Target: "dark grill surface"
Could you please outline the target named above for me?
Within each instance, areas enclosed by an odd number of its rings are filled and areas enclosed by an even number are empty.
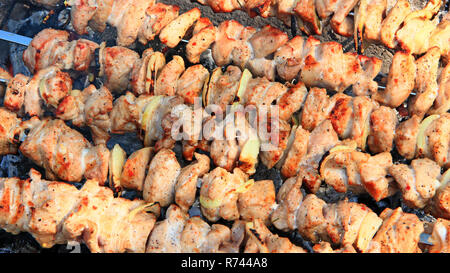
[[[0,0],[0,28],[30,37],[32,37],[46,27],[71,29],[68,16],[69,10],[62,7],[55,10],[52,16],[44,23],[44,18],[49,14],[48,10],[33,6],[26,2],[9,0]],[[251,18],[245,13],[238,11],[228,14],[216,14],[209,8],[184,0],[164,0],[160,2],[180,5],[180,14],[196,6],[200,8],[203,16],[208,17],[216,25],[225,20],[234,19],[247,26],[261,27],[270,24],[288,33],[292,39],[293,32],[275,18]],[[350,193],[341,194],[336,192],[331,188],[323,185],[317,194],[321,198],[328,202],[335,202],[347,198],[351,201],[364,203],[377,213],[388,207],[393,208],[401,206],[407,212],[415,213],[423,220],[432,220],[432,217],[419,210],[413,210],[403,205],[399,193],[376,203],[368,194],[357,195]],[[17,235],[12,235],[0,229],[0,253],[56,252],[61,253],[70,252],[74,250],[71,246],[58,245],[50,249],[42,249],[30,234],[24,233]],[[43,173],[43,169],[37,166],[22,154],[2,156],[0,163],[0,177],[15,177],[26,178],[31,167]],[[0,41],[0,65],[9,69],[15,74],[19,73],[31,75],[22,62],[22,54],[26,47]],[[143,146],[137,134],[126,134],[124,135],[113,135],[107,145],[110,150],[117,142],[129,155]],[[375,56],[383,60],[383,66],[382,73],[387,74],[393,53],[385,48],[374,45],[365,50],[364,55]],[[252,178],[256,180],[270,179],[274,181],[276,189],[280,188],[282,181],[280,172],[276,169],[268,169],[259,163],[256,173]],[[345,51],[354,51],[352,38],[344,38],[333,33],[327,23],[322,36],[316,36],[322,41],[334,40],[343,43]],[[92,32],[83,37],[97,42],[106,41],[108,46],[115,46],[115,29],[108,27],[104,33],[100,34]],[[172,49],[164,48],[157,39],[147,46],[165,53],[168,59],[173,55],[178,54],[184,56],[183,52],[184,44]],[[296,244],[312,251],[312,244],[304,239],[296,232],[286,233],[271,229],[281,236],[287,237]],[[74,84],[74,89],[83,89],[88,82],[86,77],[73,74]],[[177,144],[175,151],[182,167],[190,163],[182,158],[181,145]],[[189,211],[191,216],[201,215],[198,200]],[[81,132],[88,140],[92,139],[88,129],[68,125]],[[123,193],[123,197],[133,199],[139,197],[138,193],[131,191]],[[201,64],[212,70],[215,66],[204,57]],[[401,162],[405,161],[393,151],[394,162]],[[140,53],[147,47],[136,45],[134,49]],[[86,246],[82,245],[81,252],[89,252]],[[222,220],[220,223],[230,226],[232,224]],[[74,183],[79,189],[83,183]],[[0,97],[0,105],[3,105],[3,97]],[[164,211],[162,211],[161,219],[165,218]],[[77,34],[73,34],[73,38],[80,38]],[[420,3],[424,0],[416,0]]]

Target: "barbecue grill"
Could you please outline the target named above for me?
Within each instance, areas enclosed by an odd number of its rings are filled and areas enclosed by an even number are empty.
[[[32,37],[45,28],[50,28],[73,30],[70,21],[70,11],[68,7],[60,6],[51,11],[47,9],[33,5],[26,1],[0,0],[0,28],[23,36]],[[393,208],[402,207],[403,211],[416,214],[422,221],[432,223],[435,218],[421,210],[409,208],[403,204],[400,192],[376,203],[368,194],[339,193],[324,183],[316,194],[330,204],[344,199],[365,204],[378,214],[386,208]],[[196,6],[201,9],[203,16],[208,17],[216,25],[225,20],[234,19],[247,26],[260,27],[270,24],[288,33],[290,38],[301,33],[295,28],[291,29],[275,18],[250,17],[242,11],[235,11],[231,13],[215,13],[208,7],[184,0],[164,0],[159,2],[180,5],[180,14]],[[89,252],[86,246],[82,245],[80,249],[70,245],[58,245],[48,249],[41,248],[31,235],[24,233],[17,235],[12,235],[0,229],[0,252],[14,253],[33,252],[56,252],[60,253],[76,251]],[[21,45],[0,41],[0,65],[6,68],[13,74],[21,73],[28,76],[32,75],[23,64],[22,55],[26,47]],[[29,169],[33,168],[43,173],[41,168],[22,155],[3,155],[0,164],[0,177],[14,177],[27,178]],[[122,135],[113,134],[107,145],[110,150],[118,143],[128,155],[144,146],[139,138],[134,132]],[[374,56],[383,60],[381,75],[376,78],[382,86],[384,82],[383,75],[387,75],[394,51],[383,46],[372,45],[363,52],[368,56]],[[161,51],[170,59],[173,55],[185,56],[185,47],[183,43],[172,49],[166,47],[156,39],[146,46],[137,43],[132,47],[140,54],[148,47]],[[109,25],[104,33],[98,33],[91,31],[86,35],[80,37],[72,31],[73,38],[85,38],[99,43],[106,41],[107,46],[115,46],[116,30]],[[326,22],[323,34],[316,38],[322,41],[336,41],[342,44],[345,52],[354,51],[354,41],[352,37],[346,38],[335,34]],[[270,179],[274,181],[276,190],[280,188],[283,181],[279,170],[275,168],[268,169],[262,164],[258,164],[256,172],[252,177],[256,180]],[[288,238],[294,243],[312,252],[312,243],[304,239],[296,232],[284,232],[271,228],[272,232]],[[89,82],[89,75],[74,74],[74,89],[83,89]],[[182,167],[190,164],[182,157],[181,144],[177,144],[174,150]],[[205,53],[200,62],[211,71],[216,66]],[[202,216],[199,202],[197,201],[189,211],[190,216]],[[88,140],[93,141],[88,129],[75,127],[69,123],[68,125],[82,133]],[[410,162],[393,151],[394,162],[406,163]],[[133,191],[125,191],[121,197],[133,199],[139,195]],[[426,1],[422,0],[416,0],[417,6],[423,6]],[[222,220],[218,222],[231,227],[232,223]],[[82,183],[72,183],[79,188],[82,187]],[[159,219],[165,219],[164,209]],[[97,81],[97,85],[103,84]],[[346,94],[352,91],[346,90]]]

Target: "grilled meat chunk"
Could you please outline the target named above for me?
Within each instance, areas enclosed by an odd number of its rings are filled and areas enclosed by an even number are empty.
[[[175,187],[181,168],[177,160],[173,151],[166,149],[162,149],[152,158],[149,168],[148,173],[143,186],[143,198],[148,202],[158,202],[163,208],[173,203],[175,196]]]
[[[403,164],[394,165],[389,168],[389,172],[394,178],[398,184],[403,194],[403,199],[408,206],[419,208],[423,208],[436,193],[436,191],[439,185],[438,179],[440,175],[440,167],[433,161],[429,159],[416,159],[411,162],[411,167]]]

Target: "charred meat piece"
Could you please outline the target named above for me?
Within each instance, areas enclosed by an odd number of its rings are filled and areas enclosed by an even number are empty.
[[[113,98],[106,86],[96,90],[95,85],[91,85],[81,92],[76,90],[72,91],[70,95],[65,97],[59,105],[56,111],[56,116],[63,120],[71,120],[74,125],[78,127],[88,126],[91,130],[94,141],[97,144],[106,144],[110,137],[109,135],[111,127],[110,113],[113,108]]]
[[[389,172],[394,178],[398,184],[402,193],[403,199],[407,205],[416,208],[422,208],[435,196],[439,183],[438,179],[440,175],[440,167],[433,161],[429,159],[416,159],[411,162],[411,167],[404,164],[393,165],[389,168]]]
[[[43,180],[37,171],[31,170],[29,179],[23,181],[16,178],[1,178],[0,183],[0,197],[5,208],[0,214],[0,226],[9,232],[16,234],[23,231],[30,233],[42,247],[49,248],[55,245],[75,241],[86,244],[91,252],[144,252],[147,239],[156,220],[155,214],[139,209],[144,203],[141,199],[132,201],[121,198],[114,198],[113,193],[109,188],[99,186],[97,180],[88,180],[80,191],[74,186],[66,183]]]
[[[162,149],[151,160],[147,176],[144,183],[143,190],[143,198],[148,202],[158,202],[163,207],[170,205],[175,199],[175,187],[181,168],[177,160],[173,151],[166,149]]]
[[[394,209],[396,210],[386,209],[379,215],[383,219],[383,223],[379,229],[371,243],[370,252],[393,253],[415,253],[420,252],[418,245],[420,235],[424,229],[423,224],[416,215],[403,212],[401,208]]]
[[[53,120],[47,119],[40,121],[36,117],[26,122],[25,128],[29,128],[30,131],[25,140],[20,146],[20,151],[38,165],[43,167],[46,171],[46,176],[50,179],[54,179],[58,178],[66,181],[75,182],[80,181],[83,177],[87,179],[96,179],[101,186],[106,180],[108,169],[109,151],[105,145],[92,146],[79,132],[70,128],[61,120]]]

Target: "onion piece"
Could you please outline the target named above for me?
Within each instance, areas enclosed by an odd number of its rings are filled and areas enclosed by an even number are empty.
[[[211,104],[211,96],[215,94],[212,94],[213,91],[214,93],[215,88],[214,84],[215,85],[219,78],[223,73],[220,67],[217,68],[212,71],[208,84],[206,86],[206,91],[205,88],[203,89],[204,103],[205,106]]]
[[[130,220],[132,220],[139,212],[144,211],[148,213],[153,213],[156,217],[157,219],[160,215],[160,206],[158,202],[152,202],[154,203],[150,203],[144,204],[134,209],[129,213],[128,218]]]
[[[239,193],[244,193],[248,191],[255,183],[256,182],[252,179],[244,183],[236,189],[236,192]]]
[[[201,206],[207,209],[215,209],[221,206],[223,199],[221,198],[213,199],[207,198],[209,197],[205,197],[201,195],[200,195],[199,199]]]
[[[322,180],[326,179],[324,177],[324,170],[326,166],[327,163],[334,158],[337,153],[343,153],[352,152],[356,150],[356,143],[352,141],[353,142],[349,143],[349,146],[344,145],[340,145],[336,146],[329,151],[329,155],[324,158],[320,166],[319,171]]]
[[[241,78],[239,82],[239,87],[236,95],[240,104],[245,104],[244,97],[249,82],[252,78],[253,76],[249,70],[247,69],[245,69],[242,74]]]
[[[121,185],[120,181],[123,167],[125,163],[126,156],[126,152],[123,150],[119,144],[115,144],[110,154],[109,167],[109,182],[110,188],[114,190],[114,192],[119,192],[121,189]]]
[[[440,118],[440,115],[431,115],[426,118],[420,123],[419,127],[419,131],[417,139],[417,152],[419,156],[425,156],[429,154],[429,151],[427,143],[427,139],[425,136],[427,129],[431,124],[434,121],[439,118]]]

